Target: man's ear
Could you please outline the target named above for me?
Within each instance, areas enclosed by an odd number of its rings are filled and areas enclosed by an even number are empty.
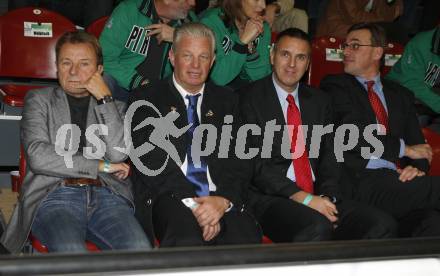
[[[171,47],[171,50],[169,52],[169,58],[170,62],[174,68],[175,65],[174,60],[175,62],[175,57],[173,49]]]
[[[270,62],[273,67],[274,60],[275,50],[275,46],[272,46],[270,50]]]
[[[374,50],[374,59],[376,60],[380,60],[384,54],[384,48],[380,47],[375,47]]]
[[[103,67],[103,65],[98,65],[97,72],[98,70],[99,74],[102,74],[104,70]]]
[[[211,69],[215,61],[216,57],[215,53],[211,61],[210,68]]]

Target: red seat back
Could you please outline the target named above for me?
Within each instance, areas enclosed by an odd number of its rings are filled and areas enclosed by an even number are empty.
[[[320,82],[323,77],[329,74],[337,74],[343,72],[342,53],[340,46],[343,42],[341,39],[333,37],[317,37],[312,42],[312,47],[311,62],[309,70],[308,84],[315,87],[319,87]]]
[[[385,62],[381,69],[381,75],[384,76],[389,72],[396,62],[400,59],[402,55],[404,50],[404,46],[398,43],[392,42],[390,42],[385,49],[385,57],[384,55]]]
[[[56,79],[55,50],[55,45],[59,37],[67,31],[76,31],[75,25],[65,17],[55,12],[40,8],[27,7],[10,11],[0,17],[0,77],[13,80],[19,78],[23,78],[27,80],[39,80]],[[28,90],[36,86],[26,87],[15,84],[9,84],[5,85],[1,85],[0,88],[6,94],[5,103],[13,105],[22,105],[23,98]]]
[[[87,32],[93,35],[97,38],[99,38],[100,35],[109,17],[110,16],[105,16],[96,20],[92,23],[86,28],[86,32]]]

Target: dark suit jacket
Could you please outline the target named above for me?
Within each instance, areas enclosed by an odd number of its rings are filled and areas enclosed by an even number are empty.
[[[234,120],[238,120],[238,97],[229,90],[210,83],[206,83],[201,108],[201,124],[212,124],[217,130],[216,139],[216,147],[213,153],[206,158],[210,176],[217,189],[215,195],[221,196],[231,201],[238,210],[243,210],[243,199],[242,195],[244,179],[239,174],[246,175],[246,170],[239,168],[239,163],[234,157],[233,151],[229,149],[229,158],[218,158],[218,152],[224,117],[231,114]],[[145,227],[145,216],[150,216],[150,206],[159,195],[166,193],[172,194],[178,198],[197,197],[193,184],[189,182],[177,164],[170,158],[164,170],[158,176],[148,176],[135,168],[132,178],[134,183],[134,195],[137,208],[137,216]],[[130,103],[140,100],[146,100],[153,104],[160,112],[164,116],[173,109],[181,115],[174,122],[177,128],[182,128],[188,125],[186,107],[183,99],[173,84],[172,77],[165,80],[159,81],[145,88],[134,91],[130,99]],[[132,129],[148,117],[158,117],[157,113],[151,108],[144,106],[135,112],[131,126],[133,145],[135,149],[148,141],[153,127],[148,125],[140,130],[134,131]],[[167,157],[167,152],[157,147],[140,158],[143,164],[150,169],[157,169],[163,165]],[[186,133],[177,138],[170,136],[169,139],[176,148],[181,160],[185,160],[187,144],[191,142],[187,138]],[[231,145],[230,149],[235,149]]]
[[[292,161],[283,157],[281,149],[284,125],[287,125],[272,79],[271,75],[251,84],[240,91],[240,109],[243,122],[250,124],[256,124],[262,128],[262,136],[252,136],[249,140],[251,146],[261,148],[263,141],[264,127],[268,121],[275,120],[277,125],[282,125],[281,131],[275,132],[272,147],[271,158],[262,158],[259,154],[254,161],[255,170],[251,188],[252,202],[262,205],[274,196],[287,198],[300,190],[293,181],[285,177]],[[309,158],[311,166],[315,176],[314,190],[315,194],[324,194],[330,196],[340,197],[338,186],[340,171],[333,152],[333,133],[323,135],[320,145],[318,158]],[[327,95],[316,89],[300,84],[299,91],[299,102],[302,120],[302,124],[308,126],[307,130],[306,149],[310,152],[313,125],[327,125],[332,123],[332,117],[331,100]]]
[[[349,124],[355,124],[359,129],[359,141],[356,147],[344,153],[344,165],[352,175],[359,177],[360,173],[364,171],[369,160],[362,158],[361,153],[361,147],[367,147],[372,148],[370,144],[365,140],[362,134],[366,126],[372,124],[376,124],[376,117],[368,99],[368,95],[364,87],[352,75],[346,74],[328,76],[321,81],[321,88],[329,94],[332,98],[334,109],[334,119],[336,125]],[[393,162],[399,161],[400,139],[403,139],[406,145],[423,144],[425,141],[418,122],[414,106],[414,99],[412,93],[402,86],[388,79],[382,79],[383,91],[385,98],[388,111],[389,129],[387,135],[374,135],[381,142],[384,147],[384,152],[381,158]],[[429,168],[427,159],[413,160],[404,157],[400,161],[402,167],[407,165],[411,165],[427,172]]]

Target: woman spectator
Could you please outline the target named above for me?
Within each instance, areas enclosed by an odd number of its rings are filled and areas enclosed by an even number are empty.
[[[248,82],[256,80],[268,75],[271,71],[269,60],[271,33],[269,26],[264,20],[263,16],[265,11],[265,0],[224,0],[219,2],[219,6],[215,8],[207,10],[202,17],[201,22],[207,25],[214,31],[216,38],[216,59],[215,64],[211,72],[210,77],[217,85],[228,85],[234,88],[238,87]]]

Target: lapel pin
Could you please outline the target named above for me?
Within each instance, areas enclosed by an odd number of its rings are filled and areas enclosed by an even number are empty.
[[[205,115],[207,117],[211,117],[215,114],[211,111],[213,110],[209,110]]]
[[[170,107],[171,112],[176,112],[177,110],[177,108],[173,106]]]

